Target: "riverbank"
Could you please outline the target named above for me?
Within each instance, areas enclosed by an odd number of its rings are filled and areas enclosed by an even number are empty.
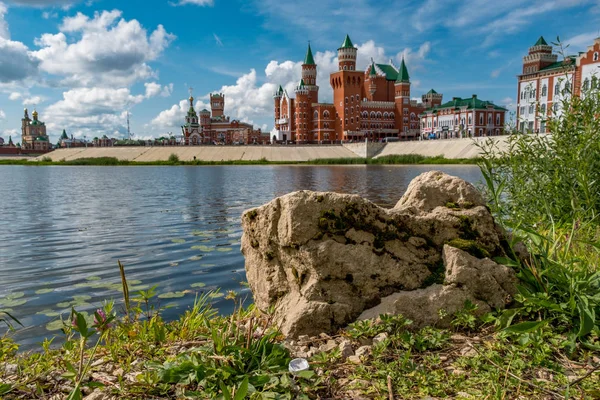
[[[59,149],[36,158],[36,161],[48,160],[69,162],[80,159],[103,158],[115,158],[119,160],[140,163],[154,163],[168,161],[172,156],[183,162],[197,162],[217,164],[234,163],[260,163],[265,162],[290,164],[322,160],[363,158],[374,159],[395,156],[409,156],[420,155],[431,158],[442,158],[450,160],[478,158],[481,154],[480,144],[484,141],[493,141],[498,148],[505,149],[508,136],[486,138],[413,141],[386,143],[346,143],[342,145],[283,145],[261,146],[187,146],[131,147],[79,148]]]
[[[163,161],[132,161],[111,157],[83,158],[55,161],[49,157],[45,157],[39,160],[17,159],[0,159],[0,165],[50,166],[207,166],[230,165],[385,165],[443,165],[466,164],[475,164],[480,160],[476,158],[456,159],[448,159],[442,156],[428,157],[416,154],[408,155],[391,155],[375,158],[361,158],[357,157],[345,158],[326,158],[303,161],[269,161],[265,159],[253,160],[209,161],[200,160],[182,161],[175,156]]]
[[[239,308],[240,300],[228,292],[227,297],[238,306],[232,316],[220,316],[210,307],[208,299],[214,293],[207,293],[197,298],[195,305],[176,321],[165,323],[160,316],[160,307],[151,289],[129,299],[130,312],[117,318],[111,302],[91,317],[75,313],[64,321],[65,342],[59,349],[51,349],[51,339],[42,343],[40,352],[17,354],[17,348],[8,337],[0,337],[0,395],[5,399],[56,398],[102,400],[122,398],[133,399],[151,398],[254,399],[281,398],[307,399],[328,398],[377,399],[434,399],[525,398],[530,399],[597,398],[600,376],[594,373],[600,360],[593,352],[580,351],[573,357],[566,345],[568,337],[545,325],[523,341],[523,333],[497,330],[492,322],[480,323],[470,309],[454,316],[451,329],[426,328],[415,331],[402,316],[380,318],[353,324],[333,336],[301,337],[296,341],[285,341],[272,324],[270,316],[253,308]],[[308,358],[308,369],[290,374],[289,364],[296,357]]]

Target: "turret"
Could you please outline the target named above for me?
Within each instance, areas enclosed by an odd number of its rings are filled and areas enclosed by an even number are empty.
[[[405,104],[409,104],[410,100],[410,79],[407,68],[403,57],[399,70],[397,78],[395,84],[395,97],[396,101],[401,100],[401,102]]]
[[[212,115],[214,117],[220,117],[224,115],[224,104],[225,98],[224,94],[220,93],[221,94],[210,94],[210,98]]]
[[[369,71],[368,77],[369,81],[369,91],[371,98],[372,99],[377,90],[376,80],[377,74],[374,63],[373,59],[371,59],[371,65]]]
[[[283,90],[281,86],[281,84],[276,91],[273,96],[274,100],[274,108],[275,120],[275,124],[277,124],[277,122],[281,117],[281,98],[283,94]]]
[[[555,63],[558,59],[558,55],[552,53],[552,46],[549,45],[541,35],[537,42],[531,47],[529,49],[528,55],[523,58],[523,74],[529,74],[538,72],[541,69],[551,64]]]
[[[356,67],[357,50],[352,43],[348,35],[346,35],[345,39],[340,48],[338,48],[338,58],[339,70],[347,70],[354,71]]]
[[[309,92],[309,101],[312,103],[318,103],[318,92],[319,88],[316,84],[317,78],[317,66],[314,60],[310,44],[309,42],[302,69],[302,79],[307,88]]]
[[[309,97],[309,91],[302,79],[295,90],[296,97],[295,101],[296,119],[296,135],[295,140],[300,142],[308,140],[308,133],[311,128],[310,123],[311,115]]]
[[[430,108],[438,106],[442,104],[442,101],[443,95],[438,93],[433,89],[430,90],[430,91],[423,95],[422,96],[422,101],[425,107],[426,108]]]

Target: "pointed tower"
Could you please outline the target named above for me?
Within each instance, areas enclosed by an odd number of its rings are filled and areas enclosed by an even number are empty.
[[[350,39],[348,34],[347,34],[340,48],[338,48],[338,58],[339,70],[344,70],[355,71],[356,67],[357,50],[354,46]]]
[[[12,136],[9,136],[8,147],[14,147],[13,141],[12,140]]]
[[[441,105],[442,101],[443,95],[438,93],[433,89],[430,90],[430,91],[423,95],[422,96],[422,102],[425,107],[426,108],[430,108],[435,107]]]
[[[306,87],[309,91],[309,98],[311,103],[318,103],[318,92],[319,88],[316,84],[317,78],[317,66],[314,60],[310,44],[309,42],[304,62],[302,65],[302,79]]]
[[[555,63],[558,59],[558,55],[552,53],[552,46],[549,45],[541,35],[537,42],[531,47],[529,49],[528,55],[523,58],[523,74],[528,74],[537,73],[541,69],[551,64]]]
[[[281,117],[281,99],[283,94],[283,90],[280,84],[278,88],[275,92],[273,96],[274,100],[274,123],[275,129],[279,130],[280,129],[279,125],[279,121]]]
[[[407,68],[403,57],[402,61],[400,66],[395,84],[395,98],[397,103],[399,102],[403,104],[410,105],[410,79]]]
[[[309,98],[309,91],[302,78],[295,90],[296,97],[295,102],[296,119],[295,124],[296,128],[295,137],[292,135],[292,139],[299,143],[305,142],[311,139],[308,134],[311,129],[310,121],[312,117],[311,112]]]
[[[373,98],[377,90],[377,86],[376,82],[377,74],[374,63],[373,59],[371,59],[371,65],[369,69],[368,80],[369,78],[369,88],[370,100],[373,101]]]

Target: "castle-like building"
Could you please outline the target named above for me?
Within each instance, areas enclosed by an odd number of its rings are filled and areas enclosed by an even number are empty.
[[[22,132],[21,151],[25,152],[29,151],[38,152],[46,152],[51,150],[49,139],[46,130],[46,126],[44,122],[39,121],[36,109],[32,114],[33,120],[29,118],[27,107],[24,111],[24,116],[22,119]]]
[[[530,47],[527,55],[523,57],[522,73],[518,75],[517,128],[521,131],[528,131],[536,133],[546,133],[546,120],[550,117],[560,117],[563,113],[562,102],[573,94],[578,95],[583,91],[593,88],[600,88],[600,38],[595,39],[594,43],[584,52],[566,57],[559,61],[559,55],[553,52],[553,47],[546,42],[542,36],[534,45]]]
[[[190,95],[189,102],[189,109],[185,119],[185,124],[182,128],[183,138],[182,145],[221,144],[245,144],[262,143],[269,139],[262,135],[261,129],[255,130],[251,124],[241,122],[224,115],[225,99],[225,94],[210,94],[210,103],[211,111],[204,109],[197,114],[193,105],[194,97]]]
[[[274,96],[275,127],[272,136],[272,141],[292,141],[296,143],[326,143],[355,140],[378,140],[388,137],[396,137],[402,139],[410,139],[418,137],[420,133],[420,123],[418,115],[427,108],[441,104],[442,95],[424,96],[424,103],[411,100],[411,82],[404,58],[398,68],[391,61],[387,64],[377,64],[372,60],[365,70],[356,70],[357,51],[347,34],[338,52],[338,71],[330,74],[330,84],[333,89],[333,103],[320,103],[317,81],[317,67],[309,44],[302,67],[302,77],[294,92],[296,98],[292,98],[280,85]]]

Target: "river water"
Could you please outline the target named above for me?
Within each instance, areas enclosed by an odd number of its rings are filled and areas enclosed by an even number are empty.
[[[198,292],[219,288],[223,291],[234,290],[247,297],[252,295],[239,284],[245,280],[243,257],[240,252],[241,214],[246,209],[264,204],[277,196],[301,189],[359,194],[382,206],[392,207],[402,195],[411,179],[424,172],[435,168],[475,183],[481,180],[480,170],[474,166],[212,166],[190,167],[68,167],[0,166],[0,203],[2,207],[0,234],[0,310],[8,310],[25,325],[12,334],[24,349],[33,348],[45,337],[60,336],[60,315],[67,317],[71,307],[91,313],[107,299],[114,299],[118,307],[123,302],[117,260],[123,262],[132,292],[158,285],[160,306],[169,306],[162,314],[167,319],[174,319],[193,303]],[[223,312],[231,311],[232,301],[216,296],[213,303]]]

